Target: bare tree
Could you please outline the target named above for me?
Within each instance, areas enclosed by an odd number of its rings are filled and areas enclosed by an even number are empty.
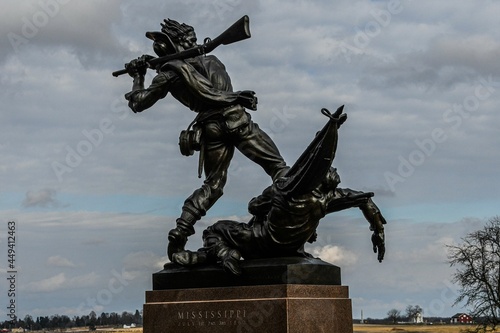
[[[387,317],[391,322],[395,324],[401,316],[401,311],[396,309],[392,309],[388,311],[387,316],[389,317]]]
[[[412,306],[414,305],[408,305],[406,309],[406,315],[409,321],[414,322],[418,321],[417,320],[417,317],[418,315],[423,313],[423,309],[418,305]]]
[[[456,271],[453,276],[453,281],[459,285],[459,295],[454,304],[456,305],[462,303],[470,310],[470,315],[482,323],[476,327],[475,332],[485,332],[489,330],[494,330],[500,323],[500,217],[496,216],[488,221],[483,229],[470,233],[463,238],[461,244],[457,245],[449,245],[448,261],[452,267],[456,267]]]

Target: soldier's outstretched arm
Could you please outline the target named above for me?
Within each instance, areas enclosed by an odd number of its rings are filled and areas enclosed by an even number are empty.
[[[327,205],[327,214],[334,212],[343,210],[355,207],[360,207],[366,204],[369,199],[374,195],[373,192],[367,192],[357,191],[347,188],[335,188],[334,194],[330,200]]]
[[[385,254],[385,237],[384,226],[387,222],[376,205],[371,198],[374,194],[371,192],[363,192],[345,188],[336,188],[334,197],[327,206],[327,213],[333,212],[355,207],[359,208],[370,225],[370,230],[374,232],[371,237],[374,252],[378,254],[377,257],[380,263],[383,259]]]
[[[163,98],[168,94],[170,86],[177,76],[172,72],[160,72],[153,80],[151,84],[148,88],[144,88],[144,75],[141,73],[135,73],[133,76],[134,80],[132,90],[124,96],[129,102],[129,106],[134,113],[141,112],[151,107],[159,100]]]
[[[370,198],[367,202],[359,207],[363,213],[366,219],[370,224],[370,228],[373,232],[371,239],[373,245],[373,249],[374,253],[378,253],[378,259],[380,263],[384,259],[385,251],[385,235],[384,226],[387,222],[376,205]]]

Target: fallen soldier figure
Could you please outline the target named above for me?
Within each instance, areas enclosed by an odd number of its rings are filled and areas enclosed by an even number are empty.
[[[172,262],[185,266],[219,262],[226,271],[238,275],[243,273],[239,264],[241,259],[250,259],[299,256],[304,257],[313,257],[303,249],[306,242],[312,243],[317,239],[316,230],[321,219],[330,213],[354,207],[360,208],[368,222],[373,233],[371,238],[374,252],[378,254],[378,260],[382,262],[385,252],[385,243],[384,226],[386,222],[380,211],[371,198],[374,193],[338,188],[340,178],[335,168],[331,167],[335,154],[338,139],[337,130],[346,119],[342,106],[333,115],[323,108],[323,113],[329,117],[329,121],[286,175],[264,190],[261,195],[251,200],[249,204],[249,211],[254,217],[247,223],[225,220],[218,221],[203,232],[203,247],[195,252],[187,250],[175,253],[172,257]]]

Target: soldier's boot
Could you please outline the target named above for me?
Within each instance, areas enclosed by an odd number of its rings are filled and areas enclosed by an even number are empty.
[[[178,252],[172,254],[172,262],[185,266],[192,266],[204,263],[207,261],[207,256],[206,252],[200,251],[195,251],[197,252],[186,250]]]
[[[195,213],[190,210],[183,208],[182,214],[176,221],[176,228],[169,231],[168,237],[168,241],[167,253],[170,260],[172,261],[172,255],[175,253],[184,251],[185,246],[187,242],[187,238],[195,233],[193,225],[200,219],[200,215]]]

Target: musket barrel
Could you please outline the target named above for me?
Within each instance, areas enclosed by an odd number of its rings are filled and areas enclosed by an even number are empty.
[[[124,74],[127,74],[128,70],[127,72],[127,69],[123,69],[115,71],[111,74],[115,77],[117,77]]]
[[[154,69],[163,64],[169,61],[177,59],[180,60],[190,58],[211,52],[220,45],[226,45],[246,39],[251,37],[249,25],[249,17],[245,15],[222,33],[214,39],[200,46],[180,52],[152,59],[147,62],[149,68]],[[113,76],[117,77],[127,73],[127,69],[122,69],[112,73]]]

